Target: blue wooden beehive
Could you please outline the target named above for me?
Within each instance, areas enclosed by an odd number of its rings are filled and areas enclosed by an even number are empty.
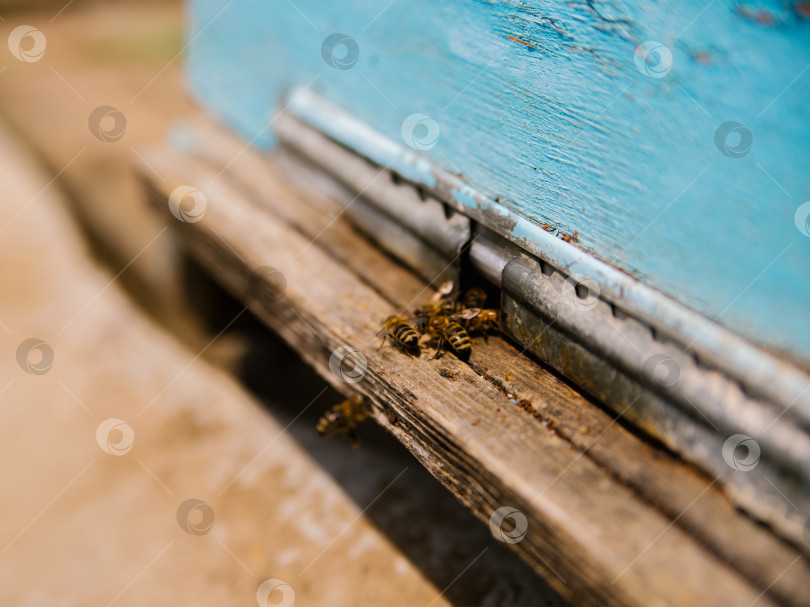
[[[535,225],[577,236],[579,246],[696,310],[759,343],[807,361],[810,357],[810,239],[807,235],[810,145],[810,23],[801,3],[682,2],[678,3],[434,2],[383,3],[361,0],[334,4],[308,0],[275,3],[196,0],[191,3],[190,83],[198,101],[259,146],[273,146],[273,129],[267,127],[289,91],[301,86],[314,91],[394,140],[402,141],[403,122],[412,114],[424,114],[422,153]],[[516,231],[515,238],[533,238]]]

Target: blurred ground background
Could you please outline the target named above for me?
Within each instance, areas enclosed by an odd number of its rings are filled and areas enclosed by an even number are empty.
[[[363,448],[354,451],[343,440],[320,441],[313,428],[319,414],[340,399],[246,313],[219,335],[241,309],[184,260],[162,219],[149,214],[131,168],[141,146],[162,141],[173,120],[195,110],[182,85],[183,9],[177,2],[0,2],[0,37],[4,42],[15,27],[29,24],[45,34],[48,49],[38,62],[19,62],[3,44],[0,53],[0,449],[0,604],[32,606],[137,605],[147,604],[252,605],[261,582],[272,577],[289,583],[298,605],[529,605],[560,604],[540,580],[476,521],[391,438],[372,425],[361,429]],[[88,128],[89,113],[102,104],[116,107],[126,118],[126,134],[116,142],[101,142]],[[32,337],[43,341],[55,356],[42,373],[28,373],[18,361],[18,347]],[[98,426],[111,417],[126,423],[109,433],[106,444],[97,437]],[[187,512],[179,507],[191,497],[207,505]],[[267,604],[286,604],[281,590],[274,591]]]

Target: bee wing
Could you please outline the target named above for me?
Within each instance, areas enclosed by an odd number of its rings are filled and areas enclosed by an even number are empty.
[[[427,316],[415,316],[408,319],[409,324],[415,329],[420,332],[424,332],[423,331],[429,320]]]
[[[455,314],[453,314],[450,318],[454,320],[462,319],[467,320],[471,319],[477,316],[481,312],[481,308],[467,308]]]

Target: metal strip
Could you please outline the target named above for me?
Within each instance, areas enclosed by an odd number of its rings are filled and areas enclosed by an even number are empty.
[[[540,259],[570,275],[584,275],[599,285],[600,297],[655,328],[657,333],[685,346],[704,364],[731,376],[749,392],[793,411],[810,428],[810,376],[791,362],[776,356],[600,260],[557,237],[493,200],[418,153],[382,135],[364,123],[309,90],[295,90],[285,98],[286,112],[378,166],[386,167],[417,186]]]
[[[502,273],[508,262],[524,254],[518,246],[502,238],[487,228],[478,224],[473,224],[474,234],[470,247],[470,262],[479,273],[490,282],[500,288],[502,284]]]
[[[543,273],[537,261],[523,257],[509,261],[503,272],[502,326],[518,342],[625,418],[722,482],[734,495],[736,502],[786,536],[801,542],[804,513],[810,511],[810,436],[770,404],[747,397],[734,382],[719,373],[701,367],[675,344],[657,341],[647,326],[629,317],[617,316],[611,306],[592,294],[583,292],[588,286],[558,272]],[[751,468],[743,462],[750,454],[724,452],[726,441],[740,432],[754,438],[760,452]]]
[[[359,195],[353,188],[324,170],[291,146],[283,146],[278,150],[277,158],[287,177],[301,186],[309,188],[316,187],[321,194],[327,194],[335,201],[344,206],[340,212],[371,240],[428,281],[433,281],[437,284],[447,280],[458,282],[460,269],[459,254],[446,246],[444,251],[438,249],[412,226],[405,225],[386,213],[385,209],[364,196]],[[419,211],[433,216],[437,222],[446,222],[442,203],[433,199],[419,202]],[[459,215],[449,227],[460,228],[461,234],[454,235],[447,229],[450,238],[461,241],[456,246],[459,250],[463,245],[464,233],[469,230],[469,219]],[[378,175],[378,179],[391,180],[391,174]]]
[[[445,264],[457,266],[459,253],[470,238],[470,220],[465,215],[451,211],[435,198],[422,195],[409,184],[395,181],[395,174],[390,171],[383,170],[344,148],[313,128],[303,124],[287,114],[281,114],[276,122],[277,133],[282,144],[309,159],[357,194],[346,200],[348,212],[362,224],[366,223],[360,213],[353,213],[351,207],[364,199],[376,207],[378,211],[412,233],[434,251],[445,259]],[[384,248],[389,248],[393,254],[398,254],[395,241],[378,240]],[[439,272],[426,277],[433,281]],[[425,268],[415,267],[422,273]]]

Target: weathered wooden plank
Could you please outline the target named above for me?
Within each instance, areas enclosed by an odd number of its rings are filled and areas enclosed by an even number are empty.
[[[204,165],[172,155],[151,154],[148,161],[162,168],[168,182],[154,185],[162,192],[155,200],[165,213],[168,195],[179,185],[196,184],[208,198],[205,215],[199,223],[174,223],[190,248],[234,294],[249,301],[252,309],[295,348],[334,385],[346,391],[360,391],[375,403],[374,417],[393,432],[423,464],[481,518],[487,521],[494,510],[503,505],[515,506],[528,516],[529,532],[515,548],[559,591],[583,604],[749,604],[764,590],[750,585],[605,470],[573,448],[570,443],[529,416],[489,382],[450,356],[438,361],[407,357],[392,347],[376,350],[378,324],[395,308],[328,253],[252,202]],[[341,345],[359,348],[368,364],[360,383],[345,385],[329,369],[330,356]],[[277,298],[256,290],[257,269],[274,266],[287,278],[283,297]],[[438,373],[438,364],[457,374],[460,381],[450,381]]]
[[[340,441],[320,441],[295,408],[312,401],[310,416],[335,398],[299,361],[285,360],[287,348],[270,349],[263,381],[275,386],[258,399],[218,364],[223,356],[236,359],[233,332],[212,343],[210,333],[199,331],[196,340],[179,341],[131,299],[91,250],[59,187],[44,188],[56,172],[42,167],[25,143],[0,118],[0,228],[16,220],[0,239],[0,346],[4,363],[0,365],[0,503],[0,605],[136,607],[158,603],[204,607],[255,606],[258,587],[270,577],[287,581],[295,593],[295,604],[335,607],[450,607],[508,602],[511,607],[567,607],[516,555],[490,543],[489,534],[393,441],[365,440],[362,450],[352,452]],[[41,374],[28,374],[16,364],[15,352],[28,336],[42,338],[40,353],[54,353],[54,366],[38,365],[35,350],[28,359]],[[211,511],[185,509],[190,525],[179,519],[188,498],[202,499]],[[177,242],[165,228],[161,237],[171,254],[178,255]],[[143,203],[142,189],[139,209],[158,224],[165,222]],[[105,442],[101,433],[111,417],[118,421]],[[200,300],[186,301],[186,316]],[[264,607],[279,603],[274,594]],[[175,317],[159,317],[169,325]]]
[[[228,0],[193,0],[190,36],[202,33],[190,50],[189,71],[194,96],[207,108],[258,145],[272,145],[273,135],[267,124],[290,88],[307,86],[392,139],[401,141],[408,116],[423,113],[439,127],[436,142],[424,126],[415,147],[449,171],[461,173],[478,189],[534,221],[579,237],[579,245],[756,341],[810,360],[810,325],[795,320],[809,316],[806,276],[810,273],[810,243],[793,220],[798,207],[810,198],[810,181],[799,159],[807,158],[810,124],[806,100],[810,94],[810,22],[800,4],[766,0],[755,4],[693,0],[676,3],[537,0],[529,2],[465,2],[449,0],[381,4],[372,0],[356,0],[328,6],[314,0],[268,6],[254,0],[228,5]],[[322,48],[334,32],[342,32],[356,45],[356,54],[346,45]],[[349,139],[342,142],[355,149],[360,142]]]
[[[403,306],[429,295],[423,282],[401,264],[392,263],[390,258],[358,233],[345,219],[343,205],[326,195],[342,187],[289,154],[278,155],[276,163],[271,163],[254,149],[245,149],[244,144],[232,134],[215,125],[204,115],[188,119],[183,131],[183,149],[216,172],[220,171],[246,194],[307,237],[317,240],[317,245],[328,251],[338,261],[349,267],[374,289],[384,294],[390,300]],[[302,188],[307,196],[301,195]]]
[[[551,427],[559,434],[664,512],[711,550],[749,578],[765,586],[773,584],[769,592],[787,603],[801,605],[810,600],[810,590],[806,582],[810,577],[810,566],[805,558],[794,564],[799,552],[773,535],[769,530],[736,510],[715,480],[709,479],[659,447],[646,443],[620,424],[620,417],[599,409],[563,382],[543,382],[543,390],[537,390],[539,370],[520,350],[502,340],[490,340],[480,367],[474,369],[489,378],[530,413]]]
[[[810,590],[804,581],[810,578],[810,567],[805,559],[791,565],[799,554],[761,526],[735,510],[718,485],[660,448],[647,444],[586,398],[506,341],[493,336],[477,350],[472,370],[497,388],[520,407],[537,418],[652,503],[728,563],[784,602],[798,606],[810,600]],[[396,264],[340,220],[334,221],[342,208],[323,194],[336,187],[330,180],[302,165],[281,157],[285,180],[277,174],[278,156],[272,161],[253,150],[241,151],[243,143],[201,116],[190,124],[186,131],[184,149],[217,170],[226,165],[223,175],[243,192],[310,238],[318,236],[317,245],[328,251],[403,313],[431,294],[417,276]],[[440,366],[437,371],[449,380],[459,381],[459,375]]]

